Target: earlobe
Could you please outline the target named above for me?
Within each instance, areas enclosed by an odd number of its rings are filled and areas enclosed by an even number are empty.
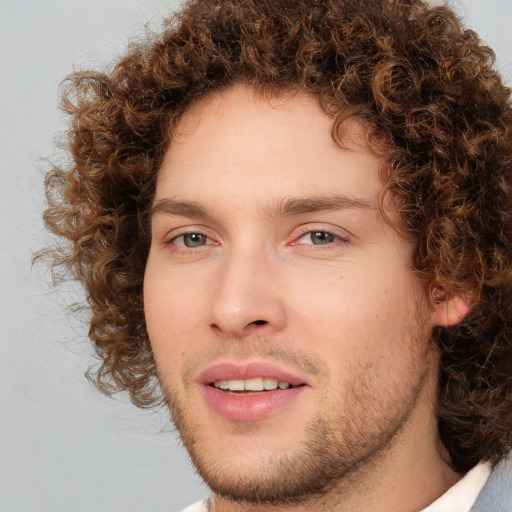
[[[434,303],[433,318],[433,322],[435,326],[446,326],[444,327],[455,325],[461,322],[471,310],[471,302],[469,294],[453,294],[453,295],[442,290],[436,289],[433,294]]]

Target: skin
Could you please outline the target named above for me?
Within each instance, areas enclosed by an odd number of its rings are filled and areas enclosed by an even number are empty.
[[[213,504],[216,511],[264,510],[417,511],[427,506],[460,478],[447,464],[438,437],[434,411],[438,357],[430,338],[433,326],[454,323],[466,312],[463,302],[454,297],[433,307],[428,302],[425,286],[412,271],[413,243],[403,240],[383,219],[376,205],[381,185],[378,175],[381,158],[367,149],[362,128],[354,121],[346,126],[344,150],[331,137],[332,121],[321,109],[316,99],[304,93],[265,99],[239,84],[191,108],[181,121],[159,171],[152,220],[152,242],[146,270],[144,290],[146,320],[160,379],[176,424],[199,472],[213,491]],[[237,421],[220,416],[208,403],[197,380],[204,370],[218,363],[248,364],[269,363],[305,382],[297,397],[258,421]]]

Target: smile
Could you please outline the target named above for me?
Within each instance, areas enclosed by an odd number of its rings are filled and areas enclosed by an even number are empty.
[[[298,402],[312,388],[303,378],[274,365],[256,362],[247,362],[241,363],[225,362],[212,365],[203,371],[198,377],[197,382],[199,386],[206,406],[215,416],[233,422],[253,422],[265,419],[280,414]]]
[[[284,381],[279,381],[274,378],[269,378],[257,377],[245,380],[218,380],[213,382],[214,387],[222,390],[231,391],[252,391],[256,392],[277,390],[278,388],[282,390],[294,387],[292,384]]]

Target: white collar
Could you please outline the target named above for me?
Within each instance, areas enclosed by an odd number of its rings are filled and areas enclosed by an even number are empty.
[[[473,468],[459,481],[434,502],[420,512],[470,512],[471,507],[473,506],[480,492],[484,486],[491,472],[491,465],[488,463],[481,463]]]

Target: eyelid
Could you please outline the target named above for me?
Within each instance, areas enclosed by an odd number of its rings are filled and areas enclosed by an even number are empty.
[[[167,232],[163,239],[163,244],[168,246],[172,245],[175,240],[188,234],[199,234],[205,236],[209,240],[213,241],[213,244],[207,243],[204,245],[214,245],[220,243],[213,234],[211,230],[203,226],[199,225],[190,225],[173,229]],[[181,247],[184,249],[194,249],[190,248],[174,245],[177,247]]]
[[[346,243],[350,241],[352,235],[344,229],[336,226],[319,223],[310,223],[297,227],[292,236],[292,241],[290,245],[315,245],[313,244],[300,244],[298,241],[306,235],[311,233],[322,232],[330,234],[335,237],[337,242]],[[333,244],[325,244],[325,246],[329,246]],[[322,247],[322,245],[318,245],[318,247]]]
[[[214,241],[209,237],[203,233],[197,232],[190,232],[188,233],[186,232],[172,237],[168,244],[173,244],[183,249],[197,249],[204,246],[211,245],[217,245],[217,242]],[[184,242],[186,235],[199,235],[205,237],[205,243],[195,246],[187,246]],[[183,238],[183,244],[177,244],[176,241]]]

